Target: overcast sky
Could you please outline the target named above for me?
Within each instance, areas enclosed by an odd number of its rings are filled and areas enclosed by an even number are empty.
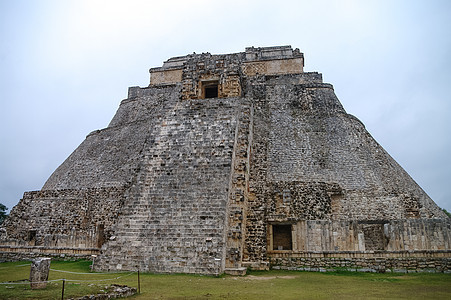
[[[317,71],[323,74],[324,81],[333,84],[337,95],[346,110],[360,119],[372,135],[416,181],[440,207],[451,211],[451,198],[448,190],[451,183],[451,32],[451,1],[426,0],[422,1],[381,0],[369,1],[298,1],[168,1],[94,1],[68,1],[56,0],[48,1],[0,0],[0,202],[10,208],[17,203],[25,191],[39,190],[54,170],[69,156],[91,131],[106,127],[131,86],[147,86],[149,82],[148,68],[161,66],[169,57],[205,52],[215,54],[241,52],[249,46],[291,45],[305,54],[305,71]]]

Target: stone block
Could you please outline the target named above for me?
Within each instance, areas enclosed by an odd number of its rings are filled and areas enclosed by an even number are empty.
[[[30,276],[30,283],[31,289],[41,289],[46,288],[49,274],[51,259],[52,258],[36,258],[38,259],[33,259],[31,263]]]

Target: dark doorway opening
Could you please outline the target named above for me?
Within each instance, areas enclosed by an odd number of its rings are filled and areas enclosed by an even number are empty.
[[[36,245],[36,239],[37,231],[35,230],[29,230],[28,233],[28,242],[30,246],[32,246]]]
[[[273,250],[292,250],[292,227],[289,223],[289,225],[272,225],[273,233]]]
[[[388,243],[389,242],[387,237],[385,236],[384,231],[384,224],[363,224],[362,227],[364,235],[365,246],[365,250],[385,250]]]
[[[217,98],[218,96],[218,83],[216,80],[215,82],[211,82],[204,84],[204,98]]]
[[[97,224],[97,247],[100,248],[101,248],[105,241],[104,224]]]

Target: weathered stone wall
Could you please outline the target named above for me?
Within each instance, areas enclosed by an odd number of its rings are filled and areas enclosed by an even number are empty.
[[[121,102],[118,110],[107,128],[90,133],[83,142],[57,169],[50,177],[44,185],[42,190],[77,189],[111,186],[123,186],[128,184],[136,177],[138,165],[142,159],[142,153],[148,143],[155,139],[155,127],[160,125],[163,115],[173,109],[179,99],[180,85],[170,85],[139,89],[129,89],[129,98]],[[171,115],[172,120],[177,116]]]
[[[408,255],[405,257],[376,257],[370,253],[362,253],[362,257],[332,257],[298,257],[270,258],[271,269],[279,269],[305,271],[324,272],[329,271],[342,270],[358,272],[376,272],[383,273],[387,272],[406,273],[426,272],[429,273],[451,273],[451,259],[448,252],[438,253],[437,258],[428,253],[420,253],[421,257],[411,257]]]
[[[184,71],[182,77],[182,92],[181,96],[183,100],[190,99],[201,99],[205,98],[204,85],[214,82],[218,85],[218,98],[237,97],[241,97],[241,72],[240,68],[243,57],[243,53],[239,53],[231,55],[212,55],[208,53],[202,53],[204,54],[189,56],[184,67]]]
[[[161,70],[151,70],[150,75],[150,84],[152,85],[165,84],[172,84],[176,83],[181,82],[182,78],[183,69],[179,68],[181,69]]]
[[[268,148],[269,172],[268,176],[271,181],[313,181],[337,183],[347,192],[335,203],[334,218],[341,219],[401,219],[413,216],[427,218],[443,216],[438,208],[410,177],[382,148],[369,134],[358,120],[345,113],[332,89],[325,86],[285,85],[281,84],[270,87],[267,91],[271,114],[270,116],[271,128]]]
[[[427,195],[369,134],[359,120],[346,113],[335,95],[331,85],[322,83],[315,74],[304,73],[278,76],[258,76],[247,78],[245,94],[254,103],[253,134],[252,138],[249,189],[246,232],[247,236],[243,261],[263,264],[267,264],[268,239],[268,223],[291,224],[305,220],[359,220],[363,221],[432,218],[447,218]],[[382,226],[370,222],[359,233],[366,232],[368,248],[377,249],[384,245],[383,236],[376,230]],[[449,247],[447,237],[439,236],[431,230],[434,235],[429,246],[435,243]],[[350,239],[348,229],[336,233],[340,240]],[[357,235],[347,249],[353,249],[358,243]],[[309,250],[329,249],[321,243]],[[318,235],[321,240],[328,240],[328,234]],[[408,234],[410,226],[403,227],[404,235]],[[446,225],[437,230],[449,231]]]
[[[311,220],[303,220],[291,223],[293,240],[292,253],[299,251],[364,251],[375,250],[398,251],[405,250],[409,251],[420,250],[445,250],[451,248],[451,221],[438,219],[408,219],[406,220],[383,220],[351,221]],[[268,246],[271,242],[271,236],[268,234]],[[271,247],[268,251],[272,251]]]
[[[33,247],[24,247],[16,248],[8,246],[0,246],[0,263],[3,262],[30,260],[34,258],[38,258],[43,256],[47,257],[51,257],[56,259],[67,260],[81,260],[79,259],[91,260],[93,255],[97,255],[99,250],[94,248],[90,249],[60,248],[56,249],[55,248]]]
[[[135,174],[135,170],[139,160],[139,154],[145,142],[146,134],[146,128],[145,124],[135,123],[125,127],[117,127],[109,128],[91,133],[83,142],[50,177],[43,187],[43,190],[79,189],[86,188],[112,186],[122,186],[130,182]]]
[[[280,47],[270,47],[258,48],[250,47],[246,48],[245,56],[246,60],[242,65],[243,73],[247,76],[254,76],[258,74],[272,75],[281,74],[298,74],[303,72],[304,60],[303,54],[297,49],[293,49],[289,46],[282,46]]]
[[[139,126],[147,128],[146,124],[150,124],[147,126],[157,126],[168,111],[173,110],[180,97],[180,85],[159,85],[146,88],[133,87],[129,88],[128,99],[123,100],[120,105],[118,110],[110,123],[108,127],[111,128],[119,127],[125,129],[136,122]],[[145,137],[149,136],[148,129],[143,135]]]
[[[334,94],[332,89],[320,86],[312,87],[301,85],[278,85],[270,89],[268,97],[271,108],[271,124],[272,130],[269,137],[269,180],[286,181],[314,181],[338,183],[342,189],[348,190],[334,210],[334,218],[343,219],[351,218],[366,219],[370,216],[374,219],[403,219],[414,213],[418,217],[442,217],[442,214],[427,196],[410,177],[373,139],[358,120],[346,114]],[[382,205],[388,209],[380,209]],[[409,204],[409,199],[415,203]]]
[[[332,213],[331,206],[332,198],[341,196],[343,192],[338,184],[329,184],[322,182],[310,182],[308,183],[292,181],[293,182],[273,182],[268,184],[268,190],[266,203],[267,207],[266,214],[267,221],[303,220],[306,219],[329,219]]]
[[[95,267],[100,270],[139,269],[154,272],[174,272],[219,274],[223,271],[225,244],[225,220],[227,205],[228,186],[236,131],[237,118],[242,100],[235,98],[222,99],[186,100],[174,99],[173,106],[153,113],[151,117],[157,121],[149,131],[146,145],[142,152],[142,158],[137,176],[130,190],[130,199],[125,205],[117,225],[114,239],[105,244]],[[133,105],[144,105],[146,98],[137,98]]]
[[[292,74],[301,73],[303,69],[303,58],[293,58],[291,59],[270,60],[262,61],[258,60],[254,61],[245,62],[242,67],[243,73],[248,76],[254,76],[258,74],[276,75],[279,74]]]
[[[0,243],[15,246],[71,247],[76,248],[97,248],[112,235],[112,226],[116,221],[125,198],[124,193],[126,188],[109,187],[111,188],[97,188],[74,190],[53,190],[30,192],[24,193],[23,199],[12,210],[9,217],[2,226],[6,229],[7,234],[1,237]]]

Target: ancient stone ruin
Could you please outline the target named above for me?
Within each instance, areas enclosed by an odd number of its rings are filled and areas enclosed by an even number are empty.
[[[49,258],[38,258],[32,260],[30,270],[30,283],[31,289],[41,289],[46,288],[50,269],[51,259]]]
[[[98,270],[130,270],[216,274],[243,274],[247,268],[261,269],[276,268],[319,270],[338,268],[366,271],[423,271],[446,272],[450,270],[451,221],[435,203],[371,136],[359,120],[345,111],[334,93],[333,86],[323,82],[321,73],[303,71],[304,59],[302,52],[289,46],[246,48],[245,52],[221,55],[206,53],[170,58],[160,67],[150,69],[150,86],[132,87],[107,128],[91,132],[81,144],[51,176],[40,191],[26,192],[5,223],[0,245],[1,257],[6,260],[39,255],[96,256],[94,268]]]

